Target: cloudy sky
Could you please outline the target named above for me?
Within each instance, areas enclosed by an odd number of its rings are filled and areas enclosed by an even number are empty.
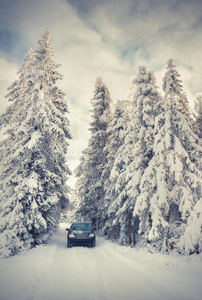
[[[71,131],[74,138],[70,145],[68,159],[71,168],[74,169],[78,162],[82,149],[86,146],[89,135],[89,123],[91,119],[89,110],[91,109],[90,100],[93,96],[94,86],[97,77],[100,75],[109,89],[114,102],[127,98],[132,81],[136,76],[138,67],[144,65],[149,70],[154,71],[160,91],[168,59],[172,58],[181,76],[184,90],[188,97],[191,105],[198,95],[202,93],[202,0],[79,0],[0,0],[0,114],[4,111],[8,104],[5,99],[6,89],[17,77],[17,72],[29,47],[36,49],[38,41],[46,30],[50,32],[56,57],[56,61],[61,64],[59,72],[65,76],[60,86],[66,94],[70,112],[69,117],[71,124]]]

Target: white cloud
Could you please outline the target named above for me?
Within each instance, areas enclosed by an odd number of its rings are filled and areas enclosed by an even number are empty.
[[[16,76],[17,70],[17,66],[11,63],[5,59],[1,57],[0,58],[0,71],[1,69],[0,76],[0,81],[9,81],[13,80]]]

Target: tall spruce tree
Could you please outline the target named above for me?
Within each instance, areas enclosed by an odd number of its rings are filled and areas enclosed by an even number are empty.
[[[0,127],[4,127],[8,125],[10,126],[16,122],[17,124],[20,117],[20,121],[25,120],[27,113],[27,107],[25,107],[25,102],[27,106],[29,102],[28,100],[29,94],[33,91],[33,87],[34,78],[33,69],[35,58],[35,52],[30,48],[24,58],[22,64],[17,73],[19,78],[12,83],[8,88],[8,93],[5,97],[13,104],[8,106],[5,113],[1,116],[0,121]]]
[[[202,198],[198,200],[194,206],[192,211],[191,211],[189,216],[187,220],[187,225],[185,229],[184,234],[181,235],[180,238],[179,242],[177,246],[182,253],[184,250],[187,255],[195,253],[199,254],[202,250],[202,238],[201,240],[202,232]]]
[[[103,234],[109,238],[116,238],[118,233],[116,227],[113,226],[113,221],[115,216],[115,212],[109,208],[115,199],[114,197],[115,195],[113,190],[116,178],[116,175],[113,173],[116,156],[118,149],[123,145],[125,136],[125,131],[129,121],[129,110],[131,107],[131,102],[122,100],[117,102],[115,106],[112,119],[107,131],[109,135],[109,142],[106,148],[107,158],[107,163],[105,169],[103,170],[102,177],[104,181],[105,199],[102,209],[102,230]]]
[[[182,113],[183,113],[186,118],[186,119],[190,126],[193,126],[193,113],[192,113],[190,108],[188,99],[185,93],[182,93],[178,100],[178,110]]]
[[[201,152],[198,140],[187,123],[186,119],[177,109],[165,111],[156,118],[154,151],[154,155],[141,179],[140,192],[135,209],[135,214],[138,214],[140,221],[140,231],[144,236],[145,242],[149,241],[159,249],[167,250],[178,242],[179,238],[183,231],[188,217],[194,206],[200,197],[201,183],[201,175],[196,162],[196,157],[200,157]]]
[[[183,82],[179,79],[180,75],[175,68],[176,68],[172,59],[169,59],[167,64],[167,70],[163,78],[163,84],[162,86],[165,93],[165,98],[167,106],[172,109],[178,105],[178,101],[182,93],[182,87],[181,82]]]
[[[35,51],[29,50],[19,71],[19,78],[9,89],[8,99],[12,102],[3,116],[1,120],[2,125],[6,126],[6,135],[5,139],[1,144],[1,149],[3,153],[3,158],[1,161],[1,190],[3,202],[0,220],[0,252],[5,256],[12,255],[20,251],[24,248],[30,248],[47,240],[58,224],[61,210],[67,207],[69,202],[69,189],[66,184],[67,178],[67,174],[71,174],[66,162],[66,156],[68,145],[67,140],[71,138],[69,127],[69,122],[66,116],[68,109],[64,94],[56,85],[56,81],[63,78],[56,69],[60,66],[53,59],[54,55],[49,33],[47,31],[39,42],[39,46]]]
[[[199,144],[199,140],[192,130],[185,115],[178,110],[178,106],[175,104],[180,88],[176,88],[176,80],[175,76],[167,76],[168,74],[164,78],[163,86],[165,93],[165,101],[166,105],[161,114],[156,117],[155,124],[155,128],[154,155],[151,160],[141,179],[140,190],[140,194],[137,200],[134,213],[138,215],[140,219],[140,231],[143,235],[145,243],[148,241],[158,248],[168,251],[170,248],[177,247],[180,237],[184,231],[191,212],[200,198],[201,192],[201,176],[200,167],[201,148]]]
[[[119,242],[122,244],[135,244],[135,238],[133,214],[134,207],[139,191],[139,185],[142,174],[152,156],[153,137],[152,133],[154,128],[155,108],[156,103],[160,100],[160,96],[156,88],[154,76],[152,72],[147,72],[146,67],[139,67],[138,75],[134,82],[136,88],[133,96],[132,107],[130,115],[130,120],[125,131],[125,137],[123,145],[119,148],[115,157],[114,166],[112,170],[112,174],[115,174],[114,185],[112,190],[114,202],[110,205],[109,210],[115,213],[114,226],[119,228]]]
[[[91,136],[88,143],[88,147],[84,150],[83,155],[80,166],[77,170],[76,175],[78,183],[77,185],[78,193],[80,204],[77,213],[85,219],[88,219],[95,223],[98,228],[100,227],[101,215],[101,208],[103,204],[105,192],[104,193],[102,173],[106,166],[106,154],[105,149],[108,143],[108,135],[107,131],[109,124],[111,120],[111,108],[112,102],[108,88],[106,87],[101,78],[98,78],[95,87],[94,96],[91,102],[93,108],[92,111],[92,120],[90,129],[91,133]]]
[[[179,78],[180,78],[180,75],[176,69],[176,67],[172,59],[169,59],[167,63],[167,70],[164,76],[163,81],[163,86],[162,86],[165,93],[165,97],[164,98],[169,108],[173,108],[176,107],[180,112],[184,114],[187,120],[187,121],[190,125],[191,126],[193,122],[192,113],[189,106],[189,102],[186,95],[183,91],[182,82]]]

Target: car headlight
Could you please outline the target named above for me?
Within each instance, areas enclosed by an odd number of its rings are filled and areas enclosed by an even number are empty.
[[[71,238],[75,238],[75,236],[72,232],[69,236]]]
[[[94,232],[93,234],[92,232],[90,235],[89,233],[89,238],[91,238],[95,236]]]

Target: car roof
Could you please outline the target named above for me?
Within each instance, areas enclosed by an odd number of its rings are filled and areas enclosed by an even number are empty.
[[[77,224],[90,224],[91,226],[91,223],[89,222],[74,222],[70,225]]]

